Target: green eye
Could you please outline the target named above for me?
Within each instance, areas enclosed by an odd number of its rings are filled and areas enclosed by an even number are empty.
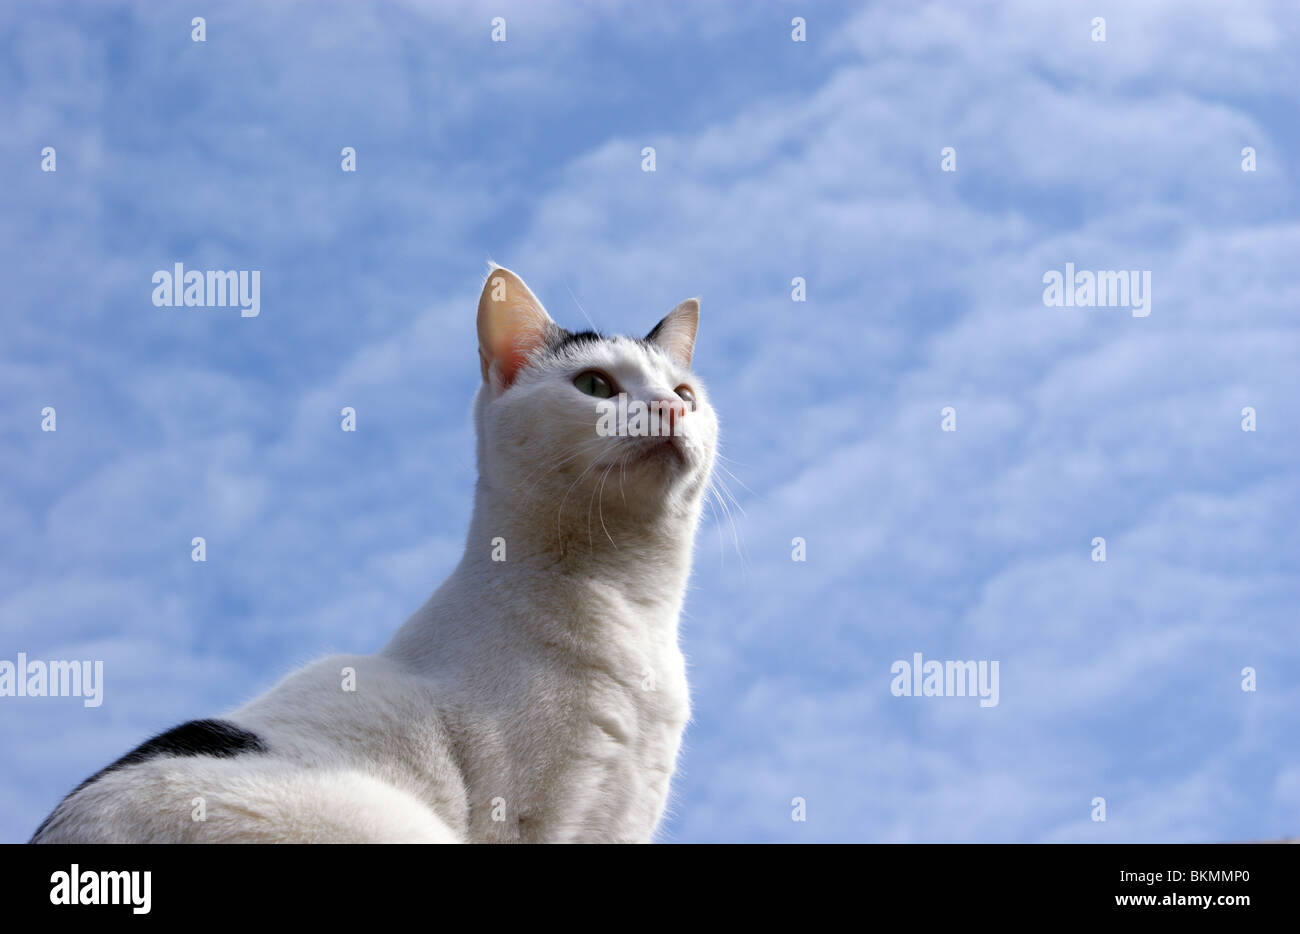
[[[577,375],[573,380],[575,387],[585,394],[597,398],[606,399],[614,396],[614,389],[609,379],[599,372],[592,370],[588,370]]]

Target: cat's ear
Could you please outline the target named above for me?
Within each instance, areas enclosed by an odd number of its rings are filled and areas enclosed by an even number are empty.
[[[646,340],[657,344],[668,352],[670,356],[685,368],[690,368],[698,325],[699,313],[699,299],[692,298],[682,302],[664,317],[647,335]]]
[[[480,298],[477,315],[477,326],[481,372],[485,382],[492,382],[490,374],[495,370],[499,378],[499,388],[503,389],[511,384],[531,352],[547,343],[557,327],[538,300],[518,276],[504,267],[494,267],[489,273]]]

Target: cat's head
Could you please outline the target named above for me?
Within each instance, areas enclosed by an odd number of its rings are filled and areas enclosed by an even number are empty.
[[[690,368],[700,309],[695,298],[681,303],[656,324],[644,338],[605,337],[590,331],[570,332],[554,322],[522,280],[510,270],[497,266],[490,271],[479,302],[477,321],[482,382],[475,407],[478,434],[480,483],[508,495],[521,506],[549,507],[553,520],[579,516],[602,519],[697,514],[712,469],[719,426],[704,386]]]

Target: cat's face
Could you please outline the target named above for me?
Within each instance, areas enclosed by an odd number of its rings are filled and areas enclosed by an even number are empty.
[[[522,507],[550,508],[553,521],[595,525],[596,532],[613,519],[689,514],[697,510],[713,466],[718,426],[706,389],[690,368],[699,307],[693,299],[675,308],[644,339],[602,337],[591,332],[570,333],[554,323],[516,275],[498,267],[489,274],[478,314],[483,383],[476,405],[481,482],[506,492]]]

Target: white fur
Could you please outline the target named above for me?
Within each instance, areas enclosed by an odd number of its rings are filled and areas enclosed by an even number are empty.
[[[717,424],[701,384],[682,364],[683,324],[669,327],[676,349],[626,339],[572,344],[557,358],[533,347],[528,365],[509,375],[491,347],[484,349],[484,380],[474,404],[480,474],[465,554],[454,572],[377,655],[327,657],[291,675],[263,696],[223,717],[260,737],[269,751],[222,758],[207,756],[157,758],[110,772],[63,801],[40,836],[41,842],[415,842],[649,841],[661,819],[689,707],[685,667],[677,631],[702,497],[713,463]],[[661,398],[686,382],[697,397],[673,450],[660,438],[596,438],[597,400],[579,393],[571,379],[587,368],[601,368],[633,399]],[[491,560],[496,539],[505,541],[506,561]],[[348,668],[355,670],[355,692],[342,690]],[[695,336],[692,317],[685,359]],[[193,819],[201,799],[204,820]]]

